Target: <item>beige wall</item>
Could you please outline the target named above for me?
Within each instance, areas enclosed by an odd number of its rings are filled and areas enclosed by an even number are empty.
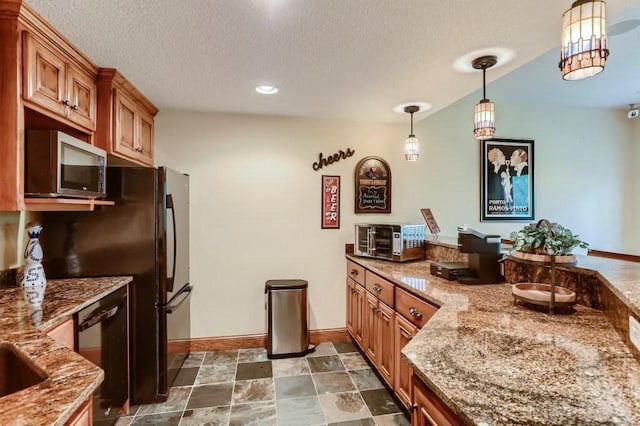
[[[15,268],[24,264],[23,256],[24,248],[28,239],[25,226],[29,221],[38,219],[38,214],[27,212],[0,212],[0,271]]]
[[[264,333],[264,281],[279,278],[299,278],[309,280],[310,328],[344,327],[344,243],[353,242],[353,224],[362,221],[406,221],[422,223],[419,208],[431,207],[444,235],[456,236],[456,226],[465,222],[484,233],[498,233],[505,237],[523,226],[523,222],[479,222],[479,144],[472,137],[470,121],[475,98],[469,97],[416,124],[416,134],[423,140],[421,159],[414,164],[403,161],[403,141],[407,133],[407,125],[352,122],[264,116],[164,111],[157,116],[156,164],[166,165],[191,175],[191,280],[196,286],[192,307],[192,333],[193,337]],[[638,206],[632,195],[634,180],[630,178],[638,155],[631,121],[618,111],[498,104],[498,136],[535,139],[535,172],[536,218],[548,218],[566,225],[597,249],[640,254],[638,238],[631,238],[627,229]],[[356,162],[366,155],[380,155],[389,162],[393,175],[393,215],[354,215],[353,210],[353,173]],[[322,174],[342,175],[341,230],[320,230],[320,178]],[[356,155],[315,173],[311,166],[319,152],[329,154],[348,147],[356,150]]]
[[[418,164],[407,165],[403,159],[402,145],[409,126],[261,116],[163,111],[157,116],[156,145],[156,163],[190,174],[191,260],[191,280],[196,287],[192,303],[192,335],[196,337],[258,333],[265,333],[264,284],[268,279],[297,278],[309,280],[310,328],[344,327],[345,283],[344,243],[353,241],[353,223],[357,220],[408,220],[413,215],[394,205],[394,215],[353,215],[353,174],[358,159],[370,155],[380,155],[390,163],[394,182],[393,203],[400,203],[409,193],[404,182]],[[324,230],[320,228],[320,190],[322,174],[342,176],[341,230]],[[326,155],[349,148],[355,150],[354,156],[317,171],[311,168],[321,151]]]

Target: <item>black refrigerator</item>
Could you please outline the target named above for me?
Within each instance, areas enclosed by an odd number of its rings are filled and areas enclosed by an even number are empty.
[[[43,226],[46,231],[41,237],[45,258],[45,271],[50,278],[132,275],[134,279],[129,288],[130,400],[133,405],[167,400],[169,389],[189,352],[190,324],[190,298],[193,288],[189,281],[189,176],[164,167],[107,167],[107,199],[115,202],[114,206],[104,206],[93,212],[43,212]]]

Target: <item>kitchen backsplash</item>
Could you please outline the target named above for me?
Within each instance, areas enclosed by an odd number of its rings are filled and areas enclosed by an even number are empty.
[[[7,288],[16,286],[16,278],[18,268],[14,269],[11,269],[0,271],[0,288]]]

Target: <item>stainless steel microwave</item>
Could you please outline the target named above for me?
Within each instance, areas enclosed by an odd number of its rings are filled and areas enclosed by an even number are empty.
[[[426,254],[425,240],[426,238],[426,225],[422,224],[355,224],[355,235],[354,254],[358,256],[370,257],[400,262],[425,258]]]
[[[47,197],[100,198],[106,196],[106,185],[105,181],[107,160],[105,151],[81,140],[59,131],[39,130],[27,130],[25,140],[25,196],[32,197]]]

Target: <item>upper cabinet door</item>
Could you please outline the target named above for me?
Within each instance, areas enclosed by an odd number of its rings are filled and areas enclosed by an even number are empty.
[[[92,130],[96,129],[96,116],[97,94],[96,85],[94,79],[89,75],[72,66],[67,66],[67,97],[70,101],[68,108],[68,116],[71,120]]]
[[[47,47],[29,33],[25,31],[24,42],[23,94],[24,99],[60,115],[65,115],[65,100],[66,95],[65,84],[65,62],[62,58]]]
[[[56,119],[64,118],[71,122],[91,131],[96,130],[97,87],[94,76],[81,70],[81,67],[74,65],[73,61],[68,59],[66,55],[27,31],[24,33],[23,72],[23,98],[40,112]]]
[[[153,165],[154,129],[154,117],[143,109],[139,108],[140,137],[138,146],[139,160],[147,165]]]
[[[137,138],[136,119],[136,103],[125,94],[119,90],[115,90],[114,97],[115,118],[114,129],[114,142],[113,151],[130,158],[137,158],[136,143]]]

